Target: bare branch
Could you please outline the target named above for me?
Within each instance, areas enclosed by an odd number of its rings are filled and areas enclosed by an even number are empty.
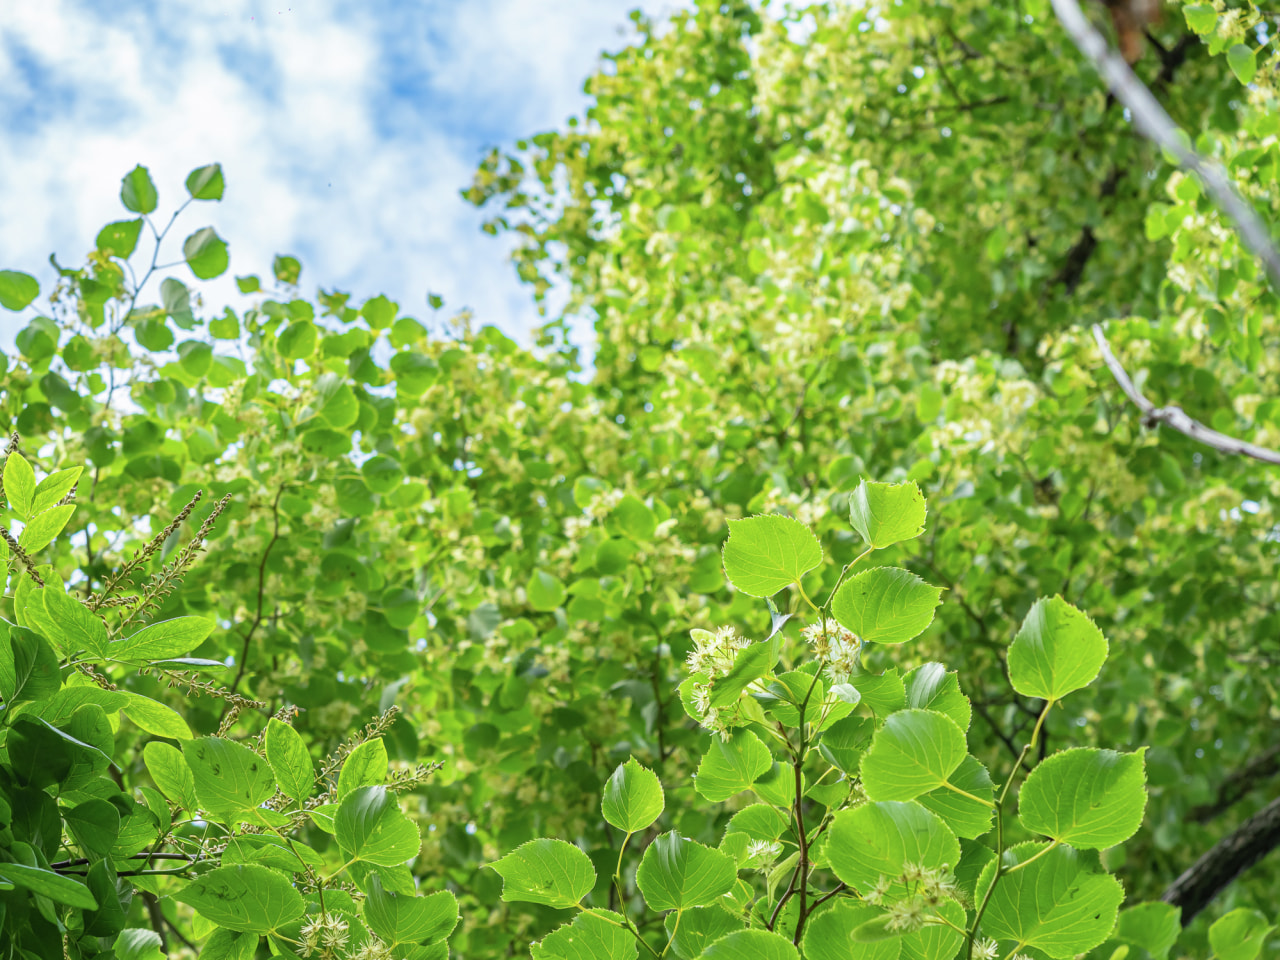
[[[1222,166],[1198,154],[1190,145],[1190,141],[1120,55],[1109,49],[1105,40],[1084,15],[1077,0],[1052,0],[1057,17],[1082,53],[1092,61],[1114,95],[1128,109],[1138,130],[1175,158],[1182,167],[1195,173],[1220,208],[1233,220],[1244,243],[1263,263],[1274,289],[1280,290],[1280,255],[1265,224],[1252,207],[1243,198]]]
[[[1175,404],[1157,408],[1138,390],[1123,367],[1114,355],[1100,325],[1094,323],[1092,330],[1104,360],[1124,393],[1142,412],[1144,424],[1148,427],[1163,423],[1195,440],[1226,454],[1244,455],[1264,462],[1280,465],[1280,453],[1215,431],[1187,415],[1181,407]]]

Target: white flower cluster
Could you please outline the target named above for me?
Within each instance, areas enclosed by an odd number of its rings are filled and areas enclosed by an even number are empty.
[[[957,899],[958,889],[953,878],[946,867],[928,868],[913,864],[905,864],[901,877],[895,878],[906,885],[912,895],[888,904],[883,903],[894,883],[894,878],[881,875],[877,882],[863,898],[866,902],[885,906],[890,918],[888,922],[890,929],[903,932],[920,929],[943,901]]]
[[[301,956],[308,957],[317,956],[323,960],[336,956],[341,952],[345,952],[349,936],[348,923],[336,914],[328,913],[311,918],[301,929]]]
[[[845,681],[856,666],[861,644],[860,638],[835,620],[828,618],[823,621],[806,626],[801,632],[803,638],[812,645],[815,658],[826,665],[826,673],[830,680]]]
[[[727,739],[728,727],[720,715],[720,710],[711,707],[710,702],[712,682],[729,671],[738,652],[752,644],[752,640],[737,633],[731,625],[718,628],[714,634],[707,630],[695,629],[690,632],[695,645],[686,660],[690,672],[704,674],[708,680],[693,684],[692,699],[696,711],[701,717],[701,725]]]
[[[761,870],[768,870],[774,865],[782,850],[782,844],[776,841],[752,840],[749,844],[747,850],[748,861],[757,860],[756,867]]]

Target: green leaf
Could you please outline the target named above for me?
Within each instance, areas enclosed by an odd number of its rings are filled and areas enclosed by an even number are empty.
[[[663,921],[669,937],[671,950],[679,960],[693,960],[701,955],[706,947],[730,933],[743,929],[744,924],[741,918],[735,916],[720,905],[697,907],[685,911],[668,913]]]
[[[1019,793],[1019,819],[1028,831],[1084,849],[1103,849],[1121,843],[1131,837],[1141,825],[1147,799],[1145,787],[1144,748],[1129,754],[1094,748],[1076,748],[1059,752],[1039,763],[1028,776]]]
[[[546,571],[540,570],[535,570],[526,587],[529,602],[534,610],[548,612],[553,611],[563,605],[567,596],[563,582],[556,576]]]
[[[125,207],[132,212],[143,214],[150,214],[157,208],[158,196],[155,186],[146,167],[138,165],[123,177],[120,197]]]
[[[222,170],[219,162],[193,169],[186,178],[185,185],[190,196],[196,200],[221,200],[224,192],[224,179]]]
[[[872,739],[871,747],[862,759],[861,771],[864,790],[870,800],[910,800],[943,786],[968,753],[964,733],[950,717],[930,710],[908,709],[892,714]]]
[[[32,625],[59,648],[64,656],[70,656],[79,651],[86,651],[100,657],[108,644],[107,631],[102,621],[77,600],[63,592],[60,586],[51,585],[36,591],[24,613]]]
[[[958,837],[973,839],[984,835],[990,830],[993,814],[994,787],[987,769],[974,756],[967,756],[948,778],[948,783],[965,794],[944,786],[918,797],[921,804],[941,817]]]
[[[205,227],[187,237],[183,245],[183,255],[193,274],[200,279],[212,279],[224,273],[230,263],[226,244],[216,233],[212,227]]]
[[[126,929],[117,937],[113,949],[117,960],[165,960],[166,955],[161,950],[162,942],[158,933],[148,929]],[[251,958],[237,957],[227,957],[227,960],[251,960]],[[204,950],[208,950],[207,943]]]
[[[281,355],[287,359],[294,360],[309,357],[314,353],[318,342],[318,330],[315,323],[309,320],[300,320],[292,323],[281,332],[277,341],[277,347]]]
[[[1115,939],[1143,949],[1155,960],[1166,960],[1169,952],[1181,933],[1181,908],[1164,902],[1155,901],[1138,904],[1121,911],[1118,918],[1117,929],[1113,935]]]
[[[835,813],[826,852],[831,868],[840,879],[858,890],[868,890],[882,877],[897,878],[901,876],[904,864],[911,863],[925,868],[954,867],[960,856],[959,841],[941,818],[915,801],[902,802],[871,802]],[[900,880],[890,887],[890,896],[901,896],[905,890]]]
[[[193,775],[195,792],[203,808],[219,815],[232,816],[254,810],[274,793],[275,783],[268,763],[246,745],[218,737],[203,737],[183,743],[183,756]]]
[[[362,787],[379,785],[385,782],[389,762],[385,746],[380,736],[360,744],[347,756],[340,771],[338,783],[338,796],[339,802],[356,789]]]
[[[965,908],[953,900],[944,900],[937,909],[939,914],[952,925],[932,924],[904,934],[900,940],[901,951],[900,960],[952,960],[958,956],[959,949],[964,940],[964,935],[961,931],[967,922]]]
[[[254,960],[260,940],[260,934],[250,932],[240,932],[218,927],[200,949],[200,960]]]
[[[1120,882],[1108,874],[1095,872],[1085,864],[1077,850],[1063,845],[1044,853],[1044,843],[1023,843],[1005,853],[1006,868],[1027,861],[1025,865],[1004,873],[995,885],[982,920],[982,933],[998,940],[1011,940],[1043,951],[1053,957],[1068,957],[1083,953],[1103,942],[1114,926],[1124,894]],[[994,861],[985,868],[975,891],[980,902],[991,886],[996,867]]]
[[[924,496],[915,481],[892,484],[862,480],[850,498],[850,521],[869,547],[878,549],[918,537],[925,529],[927,508]]]
[[[877,907],[848,900],[837,900],[832,906],[813,915],[806,925],[803,940],[803,952],[805,960],[849,960],[853,957],[863,960],[898,960],[901,945],[897,939],[870,944],[860,944],[855,953],[850,950],[851,934],[857,928],[883,914]]]
[[[422,844],[418,828],[401,810],[396,796],[383,786],[366,786],[355,789],[341,801],[334,816],[335,836],[346,857],[384,866],[397,866],[417,855]]]
[[[193,737],[189,727],[182,715],[167,705],[145,696],[128,691],[123,691],[128,698],[123,707],[124,714],[139,728],[152,735],[176,740],[189,740]]]
[[[930,661],[911,670],[903,680],[907,707],[927,709],[945,714],[957,723],[963,731],[967,731],[971,721],[971,705],[969,699],[960,690],[958,675],[955,671],[948,672],[943,664]]]
[[[734,661],[728,672],[712,682],[709,705],[715,709],[735,703],[746,688],[754,681],[771,671],[778,661],[783,638],[782,634],[778,633],[768,640],[754,643],[737,651],[734,656]]]
[[[866,642],[893,644],[905,642],[920,634],[933,621],[934,611],[940,600],[941,588],[934,587],[908,571],[900,568],[881,567],[871,569],[847,579],[841,586],[832,603],[832,613],[839,622]]]
[[[32,500],[30,511],[31,516],[38,515],[52,507],[65,497],[76,484],[83,471],[81,466],[58,471],[47,476],[36,486]]]
[[[789,940],[771,931],[759,929],[748,929],[733,932],[709,945],[700,956],[705,960],[800,960],[800,955]]]
[[[211,634],[216,621],[199,617],[186,616],[150,624],[128,637],[112,642],[109,647],[109,653],[112,658],[132,661],[143,660],[159,660],[182,656],[201,644]]]
[[[1245,44],[1235,44],[1227,50],[1227,60],[1229,67],[1241,84],[1248,85],[1253,79],[1257,71],[1256,54],[1252,48]]]
[[[182,753],[171,745],[152,740],[143,748],[143,760],[155,784],[165,796],[193,814],[198,808],[194,776]]]
[[[426,896],[412,896],[389,891],[384,888],[378,875],[374,873],[370,878],[364,913],[368,926],[392,947],[401,944],[437,943],[446,939],[459,920],[457,899],[450,891],[442,891]]]
[[[821,565],[823,554],[820,543],[807,526],[794,519],[779,515],[768,515],[729,521],[730,536],[722,548],[725,574],[738,591],[752,597],[769,597],[788,585],[799,582],[803,575]]]
[[[190,329],[194,323],[194,317],[191,310],[190,297],[190,290],[180,281],[171,277],[161,281],[161,295],[165,314],[170,317],[183,329]]]
[[[712,904],[731,889],[737,877],[736,863],[730,856],[680,836],[678,832],[672,831],[657,837],[645,851],[636,875],[636,882],[649,907],[654,910],[672,910]]]
[[[0,694],[9,705],[21,702],[47,700],[59,691],[62,679],[57,655],[50,644],[42,637],[25,627],[8,626],[8,644],[0,644]]]
[[[77,881],[49,870],[13,862],[0,862],[0,880],[4,880],[59,903],[78,908],[92,910],[97,909],[99,904],[87,886]]]
[[[595,887],[596,873],[589,857],[576,846],[562,840],[545,838],[528,841],[489,866],[503,878],[502,899],[507,902],[529,902],[562,909],[575,907]]]
[[[616,521],[624,535],[638,542],[647,542],[653,538],[658,523],[656,515],[644,502],[634,495],[626,495],[620,500],[611,513],[612,519]]]
[[[1015,690],[1022,695],[1056,701],[1069,693],[1087,686],[1096,678],[1108,654],[1108,643],[1091,619],[1061,598],[1056,597],[1037,600],[1028,613],[1008,652],[1008,666],[1010,681]]]
[[[283,874],[259,865],[244,864],[216,868],[193,881],[174,896],[176,900],[195,908],[208,921],[233,931],[261,934],[273,933],[304,914],[306,907],[301,896]]]
[[[863,755],[869,746],[875,727],[875,722],[871,718],[850,716],[839,720],[823,731],[819,745],[820,752],[825,759],[847,774],[856,774]]]
[[[106,256],[127,260],[136,249],[138,239],[143,222],[141,218],[114,222],[106,225],[98,233],[95,243],[98,250]]]
[[[625,926],[623,916],[603,910],[590,910],[577,915],[571,923],[560,926],[540,942],[532,944],[530,948],[532,960],[634,960],[638,955],[638,946],[634,936]]]
[[[289,286],[296,286],[300,277],[301,267],[300,262],[294,257],[287,255],[276,255],[273,260],[272,269],[274,277],[280,282]]]
[[[664,792],[659,778],[633,758],[618,766],[604,787],[601,806],[603,818],[612,826],[629,834],[646,828],[656,821],[663,811],[665,803]]]
[[[265,752],[279,787],[284,794],[294,800],[302,802],[310,797],[314,788],[314,769],[311,757],[302,738],[292,726],[272,717],[268,722],[265,737]]]
[[[1212,3],[1198,3],[1182,7],[1187,26],[1195,33],[1203,36],[1211,33],[1215,30],[1218,16],[1217,12]]]
[[[64,504],[47,510],[30,520],[18,538],[19,544],[29,553],[35,553],[43,549],[59,535],[77,508],[76,504]]]
[[[728,741],[714,736],[711,746],[699,765],[695,780],[695,787],[698,794],[713,802],[721,802],[750,787],[762,775],[772,767],[773,759],[768,747],[751,731],[743,729],[734,731]]]
[[[106,857],[114,846],[121,824],[120,813],[114,805],[104,799],[94,798],[85,801],[68,810],[64,810],[62,816],[77,844],[85,851]]]
[[[8,270],[0,270],[0,305],[11,311],[22,311],[39,295],[39,284],[35,278],[23,272]]]
[[[27,518],[31,515],[36,487],[34,472],[28,461],[15,451],[6,458],[3,476],[4,489],[10,508],[22,518]]]
[[[1265,915],[1256,910],[1241,907],[1231,911],[1213,923],[1209,929],[1208,938],[1217,960],[1252,960],[1259,956],[1269,936],[1275,927],[1269,923]]]

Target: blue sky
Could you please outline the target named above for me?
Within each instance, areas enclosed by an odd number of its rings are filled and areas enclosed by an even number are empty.
[[[209,224],[231,245],[232,273],[268,273],[273,253],[294,253],[303,261],[302,288],[310,294],[318,285],[350,291],[359,299],[385,292],[409,313],[423,318],[427,291],[445,296],[447,313],[469,306],[478,320],[523,336],[538,320],[530,294],[517,283],[506,259],[510,242],[480,233],[481,215],[458,196],[485,150],[563,123],[586,106],[581,86],[604,50],[615,50],[630,40],[628,10],[638,5],[654,16],[671,12],[666,0],[286,0],[271,6],[252,0],[136,0],[123,4],[89,0],[42,0],[8,5],[0,32],[0,268],[32,272],[46,291],[53,281],[50,252],[65,264],[80,264],[103,223],[129,216],[119,201],[120,178],[138,162],[149,167],[160,191],[160,218],[186,197],[181,183],[191,168],[221,161],[228,185],[222,204],[195,204],[183,215],[161,253],[161,262],[178,261],[183,237]],[[209,305],[236,301],[228,276],[206,287]],[[0,309],[0,343],[9,344],[22,319]],[[192,280],[184,266],[172,275]]]

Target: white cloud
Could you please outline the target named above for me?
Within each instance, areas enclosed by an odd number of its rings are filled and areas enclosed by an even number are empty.
[[[303,259],[303,289],[338,287],[361,298],[384,292],[411,314],[423,316],[427,291],[444,294],[449,308],[473,307],[479,319],[520,335],[537,322],[530,293],[518,284],[506,259],[510,241],[494,240],[478,230],[484,216],[458,197],[485,149],[557,125],[584,108],[582,85],[603,50],[621,46],[632,0],[461,0],[418,3],[285,0],[276,8],[245,0],[136,3],[131,7],[64,0],[9,5],[0,34],[0,253],[0,267],[35,273],[46,291],[52,283],[51,250],[64,264],[80,263],[101,224],[129,216],[118,200],[120,177],[138,161],[149,167],[160,190],[159,226],[186,195],[181,183],[190,169],[215,160],[223,164],[228,188],[222,204],[193,204],[174,229],[160,262],[179,261],[181,238],[209,223],[231,244],[232,273],[268,273],[272,254],[289,251]],[[212,301],[235,301],[229,277],[206,286]],[[6,311],[0,318],[0,343],[10,343],[20,323]],[[134,257],[136,267],[150,248],[144,242]],[[184,266],[172,274],[191,280]]]

